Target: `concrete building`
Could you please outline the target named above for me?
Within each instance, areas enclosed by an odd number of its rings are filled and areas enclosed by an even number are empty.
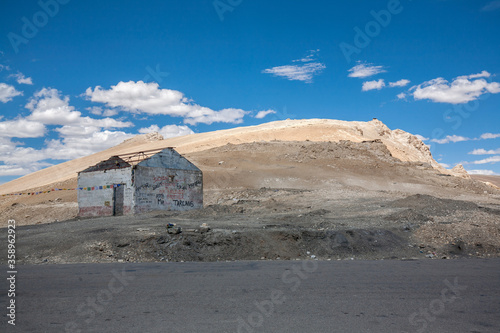
[[[172,148],[159,149],[155,150],[114,156],[78,173],[78,194],[79,216],[101,216],[126,215],[156,210],[183,210],[203,208],[203,178],[202,171]]]

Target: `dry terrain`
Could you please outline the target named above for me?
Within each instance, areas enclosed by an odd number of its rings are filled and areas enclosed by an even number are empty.
[[[19,261],[25,263],[44,263],[138,261],[212,261],[219,260],[312,258],[325,259],[349,259],[489,257],[500,255],[500,190],[492,184],[498,184],[498,177],[473,177],[439,167],[424,144],[414,136],[400,130],[391,131],[379,121],[353,123],[326,120],[286,121],[250,127],[164,140],[155,135],[140,136],[106,151],[46,169],[0,186],[0,193],[29,190],[34,191],[76,187],[76,172],[112,155],[173,145],[204,172],[205,209],[187,212],[153,212],[138,216],[81,219],[77,217],[76,190],[57,191],[33,196],[24,195],[0,197],[0,211],[3,227],[9,218],[15,218],[18,226]],[[28,187],[36,181],[37,187]]]

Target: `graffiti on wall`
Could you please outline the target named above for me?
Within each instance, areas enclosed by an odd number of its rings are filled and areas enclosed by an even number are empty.
[[[199,196],[199,190],[202,186],[202,180],[176,173],[175,175],[153,175],[136,184],[136,203],[141,206],[157,207],[161,209],[178,207],[194,207],[196,200],[194,196]]]
[[[186,207],[186,206],[190,207],[194,207],[194,205],[193,201],[176,200],[173,200],[175,205],[181,207]]]
[[[157,204],[159,205],[163,205],[165,204],[164,195],[165,194],[156,194]]]

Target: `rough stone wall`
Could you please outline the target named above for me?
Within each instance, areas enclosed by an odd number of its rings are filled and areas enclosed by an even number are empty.
[[[123,212],[125,215],[133,213],[134,201],[133,195],[134,193],[132,185],[132,167],[117,169],[102,171],[84,172],[79,174],[78,179],[78,188],[92,187],[119,184],[123,184],[124,192],[124,201]],[[113,215],[113,209],[114,205],[113,198],[113,188],[104,188],[90,191],[78,190],[79,216],[85,217],[94,216],[109,216]]]
[[[135,171],[135,179],[134,183],[135,189],[135,212],[140,213],[153,210],[187,210],[201,208],[203,207],[203,189],[202,172],[198,170],[189,170],[169,169],[154,167],[146,167],[138,165]]]

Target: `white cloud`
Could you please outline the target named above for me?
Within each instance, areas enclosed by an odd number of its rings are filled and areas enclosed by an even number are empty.
[[[490,2],[481,8],[482,11],[493,11],[499,9],[500,9],[500,0],[495,0]]]
[[[52,165],[49,163],[32,163],[32,164],[28,166],[12,165],[0,165],[0,176],[22,176],[39,170],[44,167],[46,167]]]
[[[484,71],[482,73],[465,76],[461,76],[456,78],[450,83],[446,80],[442,78],[438,78],[425,82],[410,89],[415,100],[428,99],[434,102],[456,104],[466,103],[475,100],[483,94],[488,93],[497,94],[495,93],[500,93],[500,84],[497,82],[488,83],[483,77],[487,77],[491,75],[488,72]]]
[[[92,107],[87,107],[86,110],[88,110],[91,114],[96,115],[102,115],[103,113],[103,109],[102,107],[94,106]]]
[[[0,64],[0,72],[4,70],[4,69],[8,71],[9,69],[10,71],[10,67],[8,66],[6,66],[2,64]],[[4,53],[0,51],[0,55],[1,55]]]
[[[23,94],[22,92],[18,91],[12,86],[4,83],[0,83],[0,102],[6,103],[12,100],[12,98]]]
[[[139,133],[145,134],[155,132],[157,132],[162,135],[164,139],[181,136],[187,135],[194,134],[194,130],[193,132],[188,126],[168,125],[165,126],[161,128],[157,125],[151,125],[150,127],[144,128],[139,129]]]
[[[62,100],[58,90],[45,88],[34,94],[34,96],[25,107],[31,111],[31,115],[26,118],[29,120],[39,122],[48,125],[64,125],[89,126],[107,128],[120,128],[133,126],[132,122],[123,122],[110,118],[96,119],[88,117],[82,117],[81,112],[75,111],[74,107],[69,105],[69,97],[65,96]]]
[[[315,60],[315,56],[320,50],[321,49],[318,49],[314,50],[310,50],[308,55],[305,57],[297,60],[293,60],[293,62],[310,62]]]
[[[266,111],[259,111],[255,116],[255,118],[260,119],[261,119],[265,117],[270,114],[274,114],[277,112],[273,110],[268,110]]]
[[[26,169],[19,166],[1,165],[0,166],[0,176],[18,176],[25,175],[30,173],[30,171]]]
[[[91,133],[85,136],[77,135],[51,140],[47,142],[45,147],[41,149],[35,149],[31,147],[17,147],[9,152],[0,155],[0,161],[12,166],[19,166],[27,168],[34,163],[43,163],[39,162],[49,159],[62,160],[69,160],[89,155],[103,150],[119,144],[125,140],[135,136],[123,132],[106,130],[106,131]]]
[[[367,81],[363,83],[362,87],[362,91],[377,90],[379,90],[385,87],[385,83],[383,79],[378,79],[380,80]]]
[[[467,170],[468,173],[472,175],[496,175],[494,171],[490,170],[486,170],[482,169],[484,170]]]
[[[500,148],[493,150],[478,149],[474,149],[471,153],[470,151],[468,154],[477,155],[491,155],[500,154]]]
[[[481,73],[473,74],[466,76],[461,76],[458,78],[466,78],[471,79],[485,77],[487,78],[491,76],[492,75],[488,72],[484,70]]]
[[[208,108],[197,106],[187,114],[184,120],[184,122],[191,125],[195,125],[198,123],[204,123],[209,125],[215,122],[220,122],[238,124],[243,122],[243,117],[250,112],[239,109],[231,108],[223,109],[219,111],[214,111]]]
[[[389,85],[391,87],[403,87],[409,84],[410,82],[410,81],[406,79],[402,79],[395,82],[390,82]]]
[[[94,134],[95,133],[100,131],[100,128],[96,126],[92,126],[70,125],[64,125],[64,126],[56,128],[55,131],[59,132],[62,137],[86,137]]]
[[[44,136],[46,130],[45,126],[41,123],[27,120],[20,118],[22,119],[11,120],[0,122],[0,137],[6,137],[29,138],[33,138],[40,137]]]
[[[314,76],[319,74],[327,67],[322,63],[315,61],[315,54],[320,50],[311,50],[309,55],[304,58],[291,61],[294,62],[301,62],[305,64],[299,65],[291,65],[279,66],[263,70],[262,72],[265,73],[272,74],[276,76],[284,77],[290,80],[302,81],[307,83],[311,83]]]
[[[422,141],[426,141],[430,139],[428,138],[427,138],[421,135],[417,134],[415,134],[416,137]]]
[[[28,117],[0,122],[0,161],[5,164],[0,166],[0,175],[22,175],[36,171],[51,164],[43,161],[50,159],[68,160],[92,154],[114,146],[135,135],[118,131],[102,130],[103,129],[129,127],[134,125],[130,122],[124,122],[109,118],[97,119],[81,116],[81,112],[77,111],[70,104],[67,96],[62,98],[57,90],[45,88],[35,94],[26,106],[32,112]],[[29,147],[19,147],[22,143],[9,141],[11,137],[23,138],[42,137],[46,134],[46,125],[64,125],[55,129],[59,134],[61,138],[44,142],[45,146],[40,149]]]
[[[403,93],[398,94],[397,97],[399,99],[406,99],[407,94],[406,96],[406,94],[402,92]]]
[[[297,65],[291,65],[279,66],[268,69],[263,70],[263,73],[267,73],[272,74],[275,76],[279,76],[287,78],[289,80],[293,81],[293,80],[306,82],[307,83],[312,83],[313,76],[318,74],[327,67],[321,63],[308,63],[301,66]]]
[[[107,117],[111,117],[117,115],[119,112],[115,109],[103,109],[102,107],[96,106],[92,106],[94,107],[87,107],[86,110],[87,110],[92,114],[97,115],[101,115]]]
[[[117,110],[113,109],[106,109],[104,110],[102,115],[106,117],[111,117],[117,115],[119,112]]]
[[[12,74],[8,77],[12,77],[15,78],[18,84],[24,84],[33,85],[32,78],[30,77],[25,77],[25,75],[21,73],[16,73],[18,74]]]
[[[30,120],[37,121],[49,125],[57,125],[76,124],[81,118],[81,112],[75,111],[73,107],[69,105],[69,97],[67,96],[61,99],[59,93],[56,89],[51,89],[43,88],[43,89],[34,94],[33,96],[25,107],[31,111],[31,115],[27,118]]]
[[[450,165],[445,163],[438,163],[444,168],[448,168],[446,169],[450,168]]]
[[[120,82],[107,91],[100,86],[86,89],[86,95],[91,101],[96,102],[103,103],[112,108],[120,108],[126,111],[137,113],[145,113],[153,115],[166,115],[179,117],[183,117],[185,123],[193,125],[200,123],[211,124],[215,122],[238,123],[243,123],[243,117],[249,112],[239,109],[231,108],[215,111],[209,108],[194,104],[179,91],[167,89],[160,89],[158,84],[154,82],[149,83],[129,81],[130,82]]]
[[[467,163],[469,164],[478,164],[495,163],[500,162],[500,156],[493,156],[488,158],[476,161],[470,162]]]
[[[6,137],[1,137],[0,135],[0,155],[1,155],[14,149],[19,143],[12,142],[10,138]]]
[[[42,150],[47,157],[44,158],[67,160],[89,155],[117,145],[121,143],[125,140],[134,137],[134,134],[125,133],[121,131],[115,131],[103,130],[105,131],[95,132],[88,136],[83,137],[75,135],[76,136],[67,136],[60,140],[51,140],[47,143],[47,147]]]
[[[455,143],[457,142],[468,141],[471,139],[466,137],[454,135],[449,135],[442,139],[432,139],[431,142],[435,142],[439,144],[444,144],[452,142]]]
[[[357,65],[347,71],[351,72],[348,75],[348,77],[352,77],[363,78],[372,76],[381,73],[385,72],[387,71],[383,69],[383,66],[374,66],[373,64],[365,63],[360,63],[358,60],[358,65]]]
[[[491,133],[485,133],[480,136],[481,139],[495,139],[500,137],[500,133],[495,134]]]

